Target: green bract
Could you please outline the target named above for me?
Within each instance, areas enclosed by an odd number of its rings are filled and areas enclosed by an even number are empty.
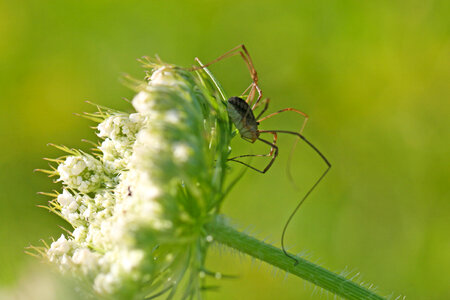
[[[232,129],[227,115],[225,103],[216,94],[214,83],[203,70],[192,72],[160,62],[148,62],[146,67],[151,67],[152,71],[144,82],[134,83],[137,94],[132,101],[136,113],[129,114],[99,107],[99,112],[86,115],[99,123],[97,135],[102,139],[94,155],[64,148],[70,155],[58,160],[59,164],[51,173],[59,178],[63,185],[63,191],[57,194],[49,207],[72,225],[73,230],[52,243],[46,253],[50,261],[58,265],[62,271],[74,274],[90,286],[93,298],[138,299],[165,291],[170,295],[197,296],[200,291],[204,258],[211,237],[206,235],[204,225],[215,217],[224,194],[224,181]]]

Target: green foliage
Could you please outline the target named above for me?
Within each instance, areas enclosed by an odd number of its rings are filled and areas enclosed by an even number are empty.
[[[35,168],[47,168],[47,162],[37,163],[42,156],[57,157],[61,152],[45,146],[49,141],[75,148],[81,138],[95,139],[86,123],[73,116],[73,112],[91,111],[91,107],[83,104],[84,99],[122,110],[129,106],[121,97],[132,97],[133,93],[116,82],[124,70],[137,78],[143,77],[138,65],[130,68],[130,60],[143,55],[160,54],[164,60],[186,66],[192,65],[195,55],[207,62],[243,41],[252,54],[264,94],[272,99],[270,111],[292,106],[312,116],[304,134],[326,151],[335,168],[294,220],[287,239],[293,251],[308,250],[328,268],[338,271],[348,268],[354,274],[362,272],[363,280],[375,283],[385,290],[423,299],[445,299],[450,298],[445,270],[450,268],[448,201],[448,83],[450,79],[448,54],[449,1],[326,2],[272,1],[174,1],[169,4],[163,1],[5,1],[0,4],[0,90],[0,121],[2,141],[0,160],[1,209],[0,214],[0,283],[10,285],[18,281],[26,264],[32,261],[22,251],[31,241],[36,244],[43,235],[57,236],[63,232],[54,225],[64,223],[52,214],[45,214],[34,205],[46,203],[47,197],[35,196],[36,191],[55,188],[46,178],[32,173]],[[280,160],[265,176],[248,172],[231,193],[222,210],[242,225],[257,228],[259,235],[278,242],[283,224],[299,196],[286,179],[284,158],[288,156],[292,139],[281,140]],[[211,268],[242,276],[239,280],[225,281],[215,299],[229,299],[255,296],[263,287],[265,292],[259,299],[321,298],[319,294],[288,277],[274,276],[236,258],[218,254],[209,260]],[[249,83],[248,72],[237,58],[211,67],[230,95],[239,95]],[[299,147],[292,164],[297,185],[305,190],[322,166]],[[297,129],[297,120],[287,117],[274,120],[276,128]],[[239,154],[249,153],[246,143],[237,141],[232,148]]]

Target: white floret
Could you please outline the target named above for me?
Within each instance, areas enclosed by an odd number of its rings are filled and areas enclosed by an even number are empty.
[[[75,250],[73,255],[72,256],[72,262],[80,268],[84,274],[85,274],[96,269],[97,268],[98,260],[98,254],[93,253],[89,249],[85,248],[80,248]]]
[[[101,162],[88,155],[83,155],[79,156],[69,156],[63,163],[59,165],[57,170],[60,176],[60,180],[67,186],[73,189],[76,189],[83,193],[88,193],[93,191],[100,187],[103,184],[107,184],[111,181],[105,173]]]
[[[58,255],[62,255],[68,253],[71,249],[71,243],[65,238],[64,234],[62,234],[59,239],[51,244],[51,246],[49,250],[52,254]]]
[[[97,126],[97,134],[102,140],[98,148],[102,153],[97,157],[82,153],[78,155],[69,156],[58,166],[57,170],[64,187],[63,191],[57,198],[61,214],[74,228],[72,235],[66,238],[63,234],[57,241],[52,243],[47,253],[51,261],[58,262],[62,270],[87,274],[93,281],[93,288],[99,294],[111,296],[125,288],[125,284],[140,284],[149,282],[148,277],[155,274],[142,273],[155,268],[159,273],[157,255],[165,267],[178,261],[177,252],[154,255],[147,250],[161,244],[177,231],[176,225],[182,222],[192,223],[193,218],[176,203],[184,166],[196,154],[196,149],[203,149],[195,142],[205,137],[185,136],[202,127],[204,123],[184,130],[194,122],[188,109],[179,102],[181,95],[176,95],[175,100],[164,98],[168,89],[179,88],[183,96],[194,94],[185,93],[187,84],[179,78],[175,79],[172,68],[162,67],[153,73],[148,86],[134,97],[133,105],[138,112],[133,114],[113,113]],[[142,246],[138,236],[156,243]],[[202,120],[202,117],[194,116],[194,120]],[[182,244],[187,242],[173,240]]]
[[[173,155],[175,159],[176,160],[181,163],[183,163],[187,161],[190,156],[192,152],[192,150],[187,144],[183,143],[178,143],[173,146]]]
[[[74,236],[74,241],[78,242],[82,242],[86,237],[87,233],[87,228],[83,226],[78,226],[80,227],[75,228],[73,232],[72,233],[73,238]]]
[[[57,198],[57,200],[62,207],[66,207],[68,206],[72,203],[76,201],[74,197],[68,190],[64,189],[62,194],[59,194]]]
[[[180,115],[178,111],[174,110],[170,110],[166,112],[165,117],[165,121],[169,123],[175,124],[180,122]]]
[[[127,115],[126,113],[122,115],[114,115],[107,118],[101,123],[97,127],[99,131],[97,134],[100,137],[105,138],[109,138],[115,141],[121,138],[126,138],[132,140],[134,136],[141,126],[141,122],[143,121],[143,117],[138,114]]]

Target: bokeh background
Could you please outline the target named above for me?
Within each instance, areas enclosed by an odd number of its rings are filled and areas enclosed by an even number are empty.
[[[45,145],[49,142],[87,149],[81,138],[95,139],[90,122],[77,117],[72,113],[94,110],[84,100],[123,110],[132,109],[121,97],[131,98],[134,94],[118,81],[123,72],[142,78],[143,72],[135,58],[157,54],[165,61],[185,66],[192,65],[195,55],[207,61],[244,42],[253,58],[265,96],[271,97],[271,112],[286,107],[296,107],[312,116],[304,133],[333,163],[332,171],[301,209],[288,230],[287,243],[294,252],[305,251],[310,259],[338,272],[346,269],[379,287],[383,294],[406,295],[410,299],[450,299],[449,271],[450,267],[449,161],[450,1],[334,1],[204,0],[182,1],[107,1],[103,0],[85,1],[8,0],[0,2],[0,129],[0,298],[19,299],[17,290],[25,291],[39,274],[34,265],[36,260],[24,254],[24,247],[39,243],[39,239],[59,236],[62,231],[57,225],[64,225],[57,217],[35,206],[49,200],[35,193],[56,188],[43,174],[33,173],[33,169],[47,166],[41,158],[58,156],[57,151]],[[303,193],[324,168],[324,164],[304,145],[299,144],[291,161],[287,159],[293,138],[280,136],[281,158],[266,175],[249,170],[225,202],[224,212],[241,227],[278,245],[283,224]],[[220,280],[220,291],[206,294],[206,299],[323,299],[324,295],[303,281],[231,252],[224,250],[210,252],[208,265],[211,269],[239,275],[239,279]],[[238,57],[210,67],[230,95],[238,94],[249,84],[249,74]],[[301,120],[293,114],[287,113],[261,127],[297,130]],[[261,150],[237,139],[234,144],[236,153]],[[299,192],[286,177],[286,163],[291,165]]]

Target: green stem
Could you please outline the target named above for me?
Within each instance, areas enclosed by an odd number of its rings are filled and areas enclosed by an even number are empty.
[[[207,232],[213,237],[215,241],[242,252],[299,277],[325,289],[337,295],[347,299],[375,299],[379,300],[384,298],[352,281],[297,256],[298,264],[294,266],[292,259],[288,257],[279,249],[238,231],[227,224],[225,219],[221,216],[217,216],[213,221],[206,226]]]

